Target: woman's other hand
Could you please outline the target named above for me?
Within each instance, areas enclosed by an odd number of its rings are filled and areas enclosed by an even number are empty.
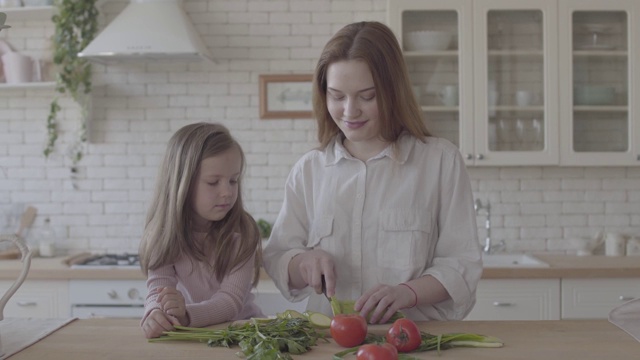
[[[174,288],[169,287],[165,287],[159,292],[157,300],[160,304],[164,313],[175,318],[179,321],[180,325],[188,326],[188,322],[186,310],[186,305],[184,297],[181,292]]]
[[[293,257],[289,264],[290,287],[300,289],[309,286],[313,288],[318,295],[322,293],[322,277],[324,274],[327,290],[327,296],[332,297],[335,293],[336,279],[333,259],[330,254],[320,249],[314,249],[299,254]]]
[[[366,318],[369,313],[373,311],[369,320],[370,324],[382,323],[386,323],[396,311],[416,305],[416,295],[411,289],[403,285],[392,286],[384,284],[379,284],[363,293],[355,304],[353,308]]]
[[[174,325],[179,325],[178,320],[172,317],[167,315],[159,309],[155,309],[147,316],[142,325],[142,329],[147,339],[158,337],[162,335],[164,331],[170,331],[174,330]]]

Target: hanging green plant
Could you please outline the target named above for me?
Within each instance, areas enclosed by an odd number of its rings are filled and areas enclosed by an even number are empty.
[[[96,6],[97,0],[55,0],[54,5],[57,9],[56,13],[52,18],[55,28],[53,43],[54,50],[53,61],[57,71],[56,78],[56,92],[69,95],[81,108],[81,121],[78,138],[71,148],[71,159],[74,167],[82,159],[84,146],[87,140],[87,121],[89,121],[90,101],[90,95],[92,88],[92,72],[91,65],[86,59],[80,58],[76,55],[93,40],[97,33],[98,25],[97,21],[98,13]],[[44,154],[46,158],[54,152],[56,142],[58,138],[58,115],[61,108],[58,102],[60,96],[56,96],[52,101],[47,119],[47,139]]]

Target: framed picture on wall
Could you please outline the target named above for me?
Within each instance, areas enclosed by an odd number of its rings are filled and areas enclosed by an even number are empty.
[[[312,74],[267,74],[269,75],[259,75],[260,119],[291,119],[295,118],[306,119],[312,118]]]

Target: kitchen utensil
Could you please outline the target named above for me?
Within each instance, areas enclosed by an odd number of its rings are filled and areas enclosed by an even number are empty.
[[[576,249],[578,256],[587,256],[592,255],[594,250],[602,243],[602,237],[589,238],[587,237],[580,237],[576,238],[569,239],[569,242],[572,248]]]
[[[327,290],[325,277],[323,274],[321,277],[322,289],[322,291],[324,295],[327,299],[327,300],[331,301],[331,299],[327,294]]]
[[[17,236],[22,238],[24,230],[31,226],[32,225],[37,214],[37,210],[35,207],[29,206],[24,212],[20,220],[20,225],[16,233]]]
[[[0,12],[0,30],[8,28],[11,26],[5,25],[6,19],[6,14],[2,12]]]
[[[615,233],[607,233],[604,238],[605,244],[605,256],[624,256],[626,248],[626,239],[623,234]]]
[[[22,258],[21,260],[23,264],[21,272],[17,278],[0,300],[0,322],[5,318],[3,313],[5,305],[22,284],[27,276],[30,268],[32,253],[25,243],[23,239],[14,234],[12,235],[6,235],[0,236],[0,241],[9,241],[16,245],[20,250],[22,254]],[[0,358],[4,358],[4,352],[2,348],[1,338],[0,340]]]
[[[459,102],[459,98],[458,87],[457,85],[445,85],[437,94],[438,97],[443,104],[447,106],[457,106]]]

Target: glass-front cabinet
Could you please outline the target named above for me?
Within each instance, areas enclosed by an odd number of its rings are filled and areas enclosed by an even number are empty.
[[[563,139],[561,155],[562,162],[571,165],[640,165],[640,122],[638,110],[638,91],[640,32],[638,25],[640,14],[640,1],[596,1],[560,0],[559,5],[560,33],[561,105],[560,111]]]
[[[634,71],[633,64],[640,44],[630,46],[637,38],[630,34],[640,32],[635,22],[640,3],[632,0],[619,1],[547,0],[532,1],[524,0],[388,0],[388,22],[402,45],[416,97],[421,105],[428,128],[434,135],[446,138],[458,146],[468,165],[640,165],[640,128],[632,107],[637,75]],[[613,163],[614,157],[624,159]]]

